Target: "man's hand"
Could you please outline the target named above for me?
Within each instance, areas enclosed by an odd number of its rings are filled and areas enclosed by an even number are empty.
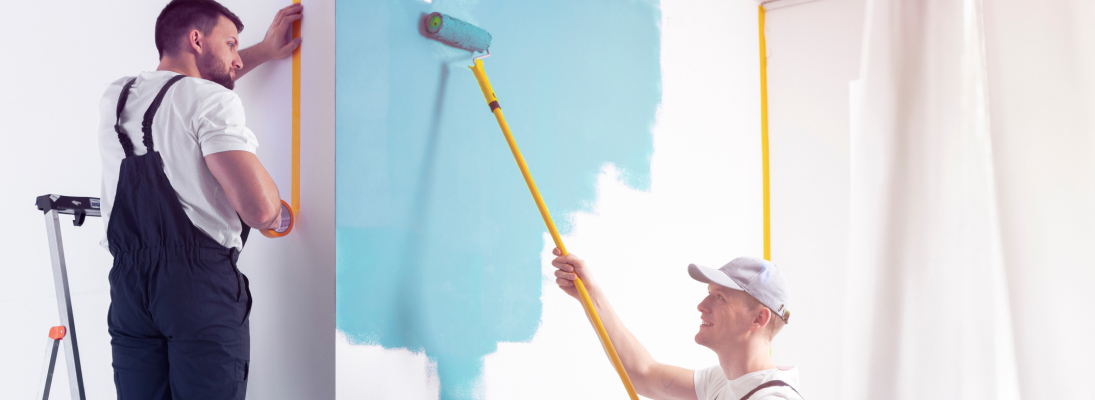
[[[239,52],[244,67],[235,73],[237,80],[249,71],[267,61],[286,58],[301,44],[301,38],[292,38],[293,30],[293,23],[302,19],[303,6],[298,3],[285,7],[277,12],[262,42]]]
[[[600,292],[596,285],[593,281],[583,260],[572,254],[568,254],[564,256],[560,256],[561,252],[559,248],[555,248],[552,253],[557,256],[551,263],[557,270],[555,273],[557,285],[565,292],[569,295],[577,299],[580,297],[574,284],[574,280],[580,277],[591,297],[594,297],[594,292]]]
[[[296,3],[279,10],[260,45],[264,46],[271,59],[282,59],[288,57],[301,44],[301,38],[292,38],[293,31],[292,28],[294,22],[302,19],[302,12],[303,8],[302,4]]]
[[[636,390],[640,395],[654,399],[697,400],[692,370],[656,362],[638,340],[623,324],[598,286],[593,280],[583,260],[572,254],[560,256],[561,251],[556,247],[552,253],[557,256],[551,263],[555,268],[556,283],[565,292],[575,298],[579,297],[573,281],[580,276],[599,314],[603,324]]]

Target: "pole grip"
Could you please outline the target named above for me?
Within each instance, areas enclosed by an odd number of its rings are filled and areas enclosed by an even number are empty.
[[[470,67],[478,81],[486,101],[494,114],[511,150],[544,221],[555,244],[560,249],[562,256],[568,253],[545,204],[537,188],[505,120],[500,106],[483,68],[481,60],[476,59],[474,66]],[[579,277],[574,282],[584,309],[621,380],[631,400],[638,400],[638,396],[593,304],[583,281]]]

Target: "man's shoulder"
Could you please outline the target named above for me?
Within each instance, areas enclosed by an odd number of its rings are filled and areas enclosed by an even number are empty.
[[[757,396],[755,396],[750,400],[800,400],[803,398],[798,390],[799,382],[799,372],[797,368],[777,366],[774,370],[768,370],[769,374],[764,379],[767,381],[762,384],[769,386],[757,392]]]
[[[104,99],[109,98],[113,98],[115,101],[121,89],[125,84],[127,82],[135,78],[134,76],[125,76],[114,81],[110,83],[104,91],[103,95]]]
[[[135,76],[126,76],[119,78],[111,83],[108,87],[113,88],[119,88],[125,84],[127,82],[135,78]]]
[[[186,76],[173,85],[173,90],[175,94],[199,99],[214,98],[238,98],[235,92],[217,83],[201,78]],[[171,78],[179,74],[169,71],[145,71],[136,76],[126,76],[109,83],[103,95],[116,97],[127,82],[134,80],[136,87],[151,85],[155,89],[148,93],[157,93],[162,86]]]
[[[761,400],[765,399],[774,400],[781,399],[798,400],[802,398],[798,391],[799,380],[797,368],[789,367],[778,367],[771,369],[751,372],[731,380],[727,378],[719,366],[714,366],[696,371],[697,396],[711,398],[730,398],[737,399],[750,394],[749,400]]]
[[[748,400],[805,400],[796,393],[780,392],[782,393],[773,393],[750,397]]]
[[[235,92],[217,83],[201,78],[187,76],[178,81],[173,87],[169,96],[172,104],[185,115],[189,115],[193,117],[198,117],[212,113],[220,113],[227,109],[242,109],[242,102]],[[156,92],[168,80],[166,79],[157,85]]]
[[[786,385],[788,386],[771,386],[757,391],[754,396],[750,396],[749,400],[803,400],[802,396],[794,386]]]
[[[174,94],[176,100],[183,100],[199,106],[208,104],[209,105],[221,104],[233,102],[239,100],[238,95],[234,92],[217,83],[202,78],[190,77],[185,77],[176,83],[177,89]]]
[[[705,400],[723,397],[726,396],[722,394],[728,390],[728,381],[720,365],[713,366],[694,370],[693,377],[697,397],[700,400]]]
[[[202,97],[221,96],[225,96],[236,97],[236,93],[233,91],[219,84],[206,79],[186,76],[177,83],[180,87],[199,95]]]

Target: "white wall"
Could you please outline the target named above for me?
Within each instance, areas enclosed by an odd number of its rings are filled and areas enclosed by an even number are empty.
[[[690,261],[717,267],[739,255],[762,255],[761,184],[757,18],[755,3],[746,0],[662,1],[662,103],[655,126],[650,192],[639,191],[623,185],[610,165],[599,178],[597,199],[590,211],[555,218],[572,218],[572,231],[563,238],[569,250],[586,259],[620,317],[658,361],[693,369],[717,364],[714,353],[692,341],[699,324],[696,306],[706,294],[704,285],[690,279],[684,271]],[[777,364],[801,367],[803,389],[809,398],[838,398],[841,346],[838,327],[843,317],[843,279],[848,255],[849,141],[848,81],[857,78],[864,0],[824,0],[771,11],[768,16],[770,124],[772,173],[773,257],[790,281],[795,308],[793,321],[776,340],[773,349]],[[556,288],[548,252],[552,240],[544,235],[543,314],[540,330],[529,343],[501,343],[497,352],[486,357],[481,393],[487,399],[538,398],[622,398],[626,394],[578,303]],[[339,340],[338,398],[437,399],[437,378],[426,355],[352,344]]]
[[[106,85],[119,77],[156,68],[157,58],[153,37],[155,19],[166,1],[118,1],[104,3],[79,1],[17,2],[5,5],[10,19],[0,26],[0,34],[9,39],[0,72],[0,119],[5,122],[7,144],[0,147],[0,207],[10,212],[0,240],[0,398],[30,398],[37,389],[49,327],[59,323],[43,219],[32,205],[34,196],[48,193],[99,196],[100,171],[97,141],[98,101]],[[334,3],[305,1],[307,21],[303,26],[302,187],[300,219],[291,236],[273,241],[255,233],[241,257],[240,269],[249,276],[255,303],[251,317],[252,359],[249,398],[276,399],[332,398],[334,390]],[[62,229],[88,399],[115,398],[106,321],[110,290],[106,277],[112,261],[108,252],[97,245],[103,231],[101,220],[92,218],[81,228],[71,227],[70,218],[62,218]],[[259,156],[275,179],[284,199],[289,199],[289,127],[291,66],[288,59],[259,67],[237,84],[252,128],[260,140]],[[224,1],[247,25],[240,39],[246,46],[260,41],[277,10],[289,1]],[[54,399],[68,396],[67,377],[62,368],[53,385]]]
[[[717,265],[739,254],[760,254],[760,175],[755,10],[747,0],[663,2],[663,106],[656,129],[652,192],[638,193],[616,182],[609,169],[603,177],[596,213],[576,215],[569,246],[592,262],[622,317],[659,360],[695,368],[714,363],[713,354],[690,341],[702,289],[684,275],[684,264],[696,261]],[[42,217],[32,206],[32,197],[47,193],[95,195],[100,191],[96,132],[98,99],[105,85],[118,77],[154,67],[153,23],[164,2],[131,1],[98,4],[83,2],[19,2],[8,5],[8,15],[18,15],[0,26],[0,33],[10,39],[0,77],[0,120],[5,121],[7,145],[0,147],[0,206],[9,211],[9,224],[0,235],[3,254],[0,269],[0,398],[26,398],[35,392],[49,325],[58,323]],[[833,328],[842,314],[835,291],[847,256],[848,140],[847,81],[857,76],[863,0],[824,0],[769,12],[768,23],[773,202],[773,257],[790,277],[798,304],[794,321],[775,343],[776,361],[801,366],[805,389],[815,398],[836,398],[835,364],[840,344]],[[302,212],[295,234],[273,241],[256,235],[241,259],[241,269],[250,276],[253,295],[251,399],[334,398],[334,2],[306,2],[304,69]],[[613,397],[623,393],[577,303],[565,297],[547,280],[543,332],[530,344],[503,345],[487,362],[485,395],[508,399],[517,389],[552,387],[550,366],[559,364],[590,373],[573,375],[573,386],[542,392],[574,396],[599,392]],[[96,244],[104,229],[96,218],[79,229],[62,222],[89,399],[114,398],[105,315],[109,302],[107,274],[112,259]],[[263,144],[258,153],[287,199],[289,191],[288,135],[290,63],[285,61],[260,67],[238,83],[251,125]],[[224,1],[247,23],[243,43],[258,42],[281,1]],[[381,357],[391,370],[405,371],[422,387],[431,384],[425,359],[419,355],[371,352],[362,357]],[[617,236],[637,220],[653,223],[630,237]],[[351,392],[381,394],[384,381]],[[649,288],[658,288],[666,302],[652,302]],[[720,12],[733,23],[709,23]],[[67,385],[55,384],[56,395],[67,394]],[[406,392],[392,391],[385,398],[405,398]],[[638,249],[665,248],[654,256]]]
[[[838,366],[845,347],[858,345],[845,342],[839,328],[845,318],[859,318],[848,313],[842,293],[845,287],[849,248],[848,238],[850,210],[849,119],[849,82],[858,78],[866,0],[820,0],[770,11],[767,15],[768,75],[770,114],[772,209],[772,258],[789,273],[796,304],[795,319],[782,333],[776,343],[776,359],[791,361],[801,368],[803,388],[814,398],[840,398]]]
[[[594,212],[574,214],[574,231],[564,239],[570,250],[586,259],[624,322],[658,361],[695,369],[717,364],[714,353],[693,343],[698,326],[696,306],[706,293],[705,285],[692,281],[684,271],[690,261],[717,267],[739,255],[762,255],[758,53],[755,5],[746,1],[663,1],[662,36],[663,102],[654,132],[655,149],[650,193],[633,190],[618,182],[610,168],[602,176]],[[839,398],[839,356],[843,345],[838,330],[843,314],[843,280],[847,259],[849,176],[848,152],[849,134],[848,82],[858,76],[859,52],[864,5],[863,0],[824,0],[771,11],[767,15],[772,201],[772,257],[790,281],[795,316],[773,344],[775,363],[800,367],[803,388],[808,398]],[[503,344],[486,362],[485,393],[487,398],[528,398],[528,387],[536,387],[536,398],[607,398],[624,396],[623,389],[577,302],[562,294],[555,286],[545,247],[544,317],[540,331],[530,344]],[[565,374],[566,385],[549,384]],[[717,14],[720,24],[708,23]]]
[[[602,175],[594,212],[574,214],[574,231],[564,239],[570,250],[587,259],[622,319],[658,361],[695,369],[717,364],[713,353],[692,341],[698,325],[696,306],[706,293],[703,285],[689,279],[684,269],[691,261],[717,267],[739,255],[762,255],[758,52],[755,5],[747,1],[663,1],[662,49],[663,103],[655,129],[651,192],[638,192],[617,181],[610,170]],[[839,327],[844,313],[842,291],[848,251],[849,147],[848,82],[858,77],[864,0],[824,0],[773,10],[767,14],[768,74],[772,204],[772,257],[790,281],[795,317],[772,345],[776,364],[799,366],[806,395],[811,398],[839,398],[839,363],[842,345]],[[521,398],[529,386],[537,386],[538,398],[580,397],[603,398],[623,396],[622,388],[577,302],[561,294],[551,278],[552,267],[545,265],[544,325],[530,344],[506,344],[487,359],[486,398]],[[544,383],[565,369],[568,384],[558,387]],[[709,23],[718,14],[720,24]]]

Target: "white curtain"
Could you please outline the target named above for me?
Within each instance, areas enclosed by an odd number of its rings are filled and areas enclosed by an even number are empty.
[[[1095,2],[1088,0],[984,0],[984,21],[993,144],[1000,221],[1021,393],[1023,399],[1095,398],[1092,386],[1095,375],[1095,192]]]
[[[860,80],[852,85],[850,276],[846,296],[842,399],[990,399],[1093,398],[1088,383],[1095,349],[1095,321],[1090,310],[1095,301],[1095,193],[1095,128],[1093,73],[1092,6],[1086,1],[868,0]]]

